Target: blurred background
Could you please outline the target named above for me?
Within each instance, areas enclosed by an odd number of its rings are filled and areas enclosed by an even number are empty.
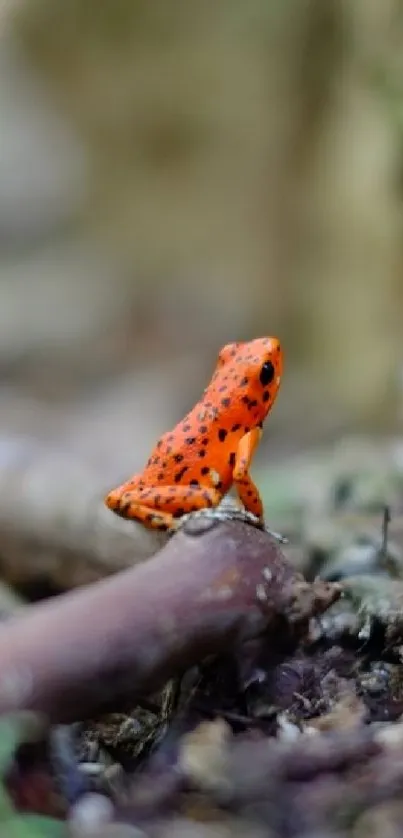
[[[264,453],[273,458],[326,442],[350,431],[400,431],[403,409],[403,2],[392,0],[172,0],[2,0],[0,16],[0,432],[37,437],[95,465],[106,482],[128,477],[139,466],[158,435],[179,419],[201,394],[222,343],[268,334],[279,335],[285,350],[285,372],[281,393],[267,425]]]

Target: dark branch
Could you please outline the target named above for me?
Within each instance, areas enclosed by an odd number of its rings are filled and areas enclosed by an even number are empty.
[[[339,596],[339,587],[319,581],[310,586],[286,561],[279,546],[269,535],[243,523],[232,521],[217,525],[212,522],[188,525],[176,535],[150,560],[92,585],[32,607],[0,628],[0,712],[29,708],[44,713],[54,722],[73,721],[159,688],[167,681],[208,656],[233,649],[242,642],[266,632],[274,646],[279,630],[295,639],[306,633],[310,617],[322,611]]]

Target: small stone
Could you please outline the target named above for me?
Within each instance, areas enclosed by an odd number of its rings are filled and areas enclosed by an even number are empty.
[[[72,830],[70,834],[76,836],[95,835],[99,836],[99,827],[112,820],[114,812],[114,807],[111,800],[104,795],[96,793],[87,793],[81,797],[79,801],[71,807],[69,814],[69,820]]]
[[[228,789],[228,753],[227,748],[231,735],[231,729],[221,718],[213,722],[203,722],[194,730],[183,737],[179,757],[179,766],[190,782],[196,787],[202,790],[220,791]]]

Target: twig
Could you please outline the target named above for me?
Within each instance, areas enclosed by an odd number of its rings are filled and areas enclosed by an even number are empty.
[[[391,519],[390,507],[387,505],[385,505],[383,514],[382,529],[382,536],[381,555],[384,560],[386,560],[388,548],[388,530]]]

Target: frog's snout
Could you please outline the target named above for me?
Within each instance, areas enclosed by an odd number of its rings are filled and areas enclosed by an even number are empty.
[[[121,501],[121,495],[117,489],[111,491],[105,496],[104,501],[105,505],[111,510],[115,512],[119,510]]]

